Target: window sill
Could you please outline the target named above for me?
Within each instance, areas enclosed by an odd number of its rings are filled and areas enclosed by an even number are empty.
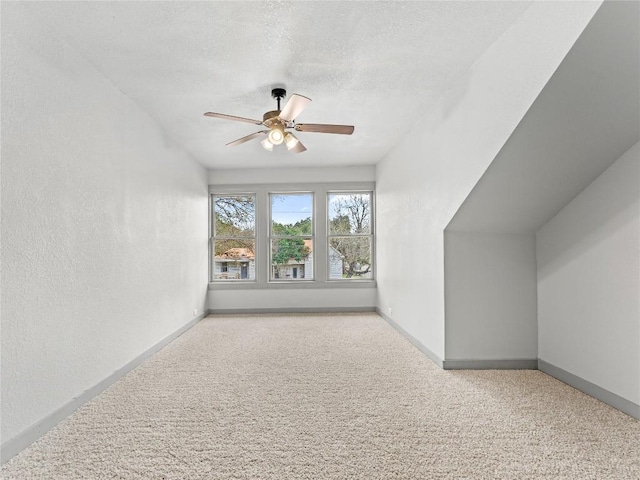
[[[354,280],[308,281],[301,280],[299,281],[276,281],[264,283],[254,282],[237,282],[239,281],[227,282],[221,281],[211,282],[207,285],[209,290],[259,290],[282,289],[320,289],[333,288],[337,289],[348,288],[377,288],[377,284],[375,280]]]

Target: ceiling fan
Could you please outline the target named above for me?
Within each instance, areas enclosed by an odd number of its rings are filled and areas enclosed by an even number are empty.
[[[226,146],[234,146],[239,145],[255,138],[265,137],[260,144],[267,150],[272,151],[274,146],[284,143],[289,151],[300,153],[307,149],[290,130],[294,130],[302,132],[312,132],[351,135],[354,130],[354,126],[344,125],[318,124],[296,124],[295,119],[311,101],[308,97],[296,94],[292,94],[290,98],[282,110],[280,108],[281,99],[286,96],[286,90],[282,88],[273,88],[271,94],[277,101],[277,109],[264,113],[262,121],[248,118],[206,111],[205,116],[249,123],[266,126],[268,130],[261,130],[226,144]]]

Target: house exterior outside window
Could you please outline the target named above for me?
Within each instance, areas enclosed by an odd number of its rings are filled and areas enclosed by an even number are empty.
[[[255,278],[255,257],[253,252],[247,248],[232,248],[219,254],[214,257],[214,278],[224,280],[245,280]]]

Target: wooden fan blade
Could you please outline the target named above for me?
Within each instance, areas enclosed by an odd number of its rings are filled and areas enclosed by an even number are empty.
[[[205,116],[224,119],[243,122],[250,123],[257,125],[261,125],[263,121],[248,118],[235,116],[224,114],[212,112],[208,112],[204,113],[204,117]]]
[[[294,126],[296,131],[308,132],[327,133],[338,134],[351,135],[354,130],[354,126],[344,125],[318,124],[298,124]]]
[[[308,98],[297,94],[293,94],[290,98],[287,103],[281,111],[279,115],[280,118],[286,121],[293,121],[312,100]]]
[[[251,140],[255,138],[259,137],[268,133],[268,130],[262,130],[264,131],[259,131],[246,136],[226,144],[226,146],[236,146]]]

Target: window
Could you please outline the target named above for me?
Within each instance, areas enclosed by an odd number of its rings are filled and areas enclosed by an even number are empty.
[[[211,230],[210,247],[210,289],[241,289],[370,288],[375,288],[375,265],[374,184],[366,182],[329,184],[257,184],[210,186]]]
[[[213,219],[212,225],[213,237],[212,241],[213,249],[211,272],[212,270],[212,280],[255,280],[255,247],[256,243],[255,214],[255,195],[212,195]]]
[[[371,192],[336,192],[327,194],[328,212],[328,239],[329,279],[373,279],[372,245],[371,204]]]
[[[313,280],[313,193],[270,193],[270,207],[271,280]]]

